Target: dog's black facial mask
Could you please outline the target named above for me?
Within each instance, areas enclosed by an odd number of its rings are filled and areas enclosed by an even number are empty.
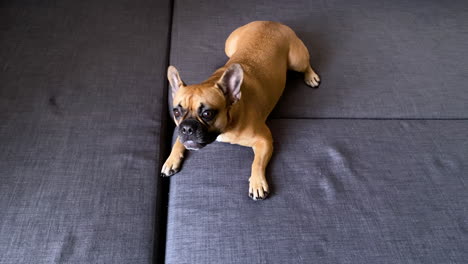
[[[202,148],[208,144],[216,140],[217,137],[220,133],[216,131],[210,132],[206,126],[196,119],[190,118],[181,122],[178,127],[178,131],[179,139],[184,145],[187,149],[192,150],[198,150]]]

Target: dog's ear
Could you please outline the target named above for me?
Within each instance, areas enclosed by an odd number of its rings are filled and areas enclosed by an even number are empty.
[[[173,66],[169,66],[168,69],[167,73],[167,77],[169,81],[171,87],[172,95],[172,99],[180,87],[185,85],[181,78],[180,78],[178,70]]]
[[[241,97],[241,87],[243,80],[243,71],[242,67],[238,64],[231,64],[223,74],[217,84],[223,92],[228,99],[230,104],[233,104],[238,101]]]

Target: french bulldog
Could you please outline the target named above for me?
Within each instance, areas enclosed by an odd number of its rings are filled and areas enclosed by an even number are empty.
[[[276,22],[266,21],[256,21],[240,27],[231,33],[225,43],[225,52],[229,59],[225,65],[214,72],[210,77],[200,84],[188,85],[184,83],[175,67],[169,66],[167,74],[171,89],[173,101],[173,117],[178,130],[178,136],[170,154],[162,168],[162,176],[171,176],[180,170],[185,150],[197,150],[215,141],[225,142],[253,148],[254,158],[251,168],[248,193],[253,200],[262,200],[266,198],[270,191],[265,175],[265,170],[273,152],[273,142],[272,135],[266,124],[266,120],[281,96],[285,87],[287,70],[291,70],[304,73],[304,79],[306,84],[312,87],[318,87],[320,83],[320,78],[310,65],[310,58],[308,50],[304,44],[288,26]]]

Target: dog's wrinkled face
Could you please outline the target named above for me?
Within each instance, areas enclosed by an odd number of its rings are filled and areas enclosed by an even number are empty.
[[[212,84],[186,85],[182,82],[176,69],[171,66],[168,71],[168,78],[171,85],[173,98],[173,114],[174,120],[178,128],[178,134],[180,142],[184,144],[185,148],[191,150],[197,150],[216,140],[217,136],[224,131],[229,122],[228,113],[229,106],[240,98],[240,86],[242,82],[242,69],[237,64],[231,67],[224,73],[219,82]],[[234,89],[229,89],[230,83],[235,85]]]
[[[173,112],[174,119],[178,127],[179,140],[184,144],[187,149],[196,150],[201,148],[214,141],[226,125],[227,121],[227,117],[225,99],[220,89],[216,87],[190,86],[182,86],[175,95],[173,102],[174,107]]]

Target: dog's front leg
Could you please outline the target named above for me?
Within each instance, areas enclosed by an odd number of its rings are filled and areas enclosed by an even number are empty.
[[[249,180],[249,195],[252,199],[257,200],[262,200],[266,198],[269,192],[269,189],[265,174],[265,171],[272,154],[273,150],[273,142],[270,131],[266,127],[266,132],[259,136],[255,141],[252,147],[254,152],[254,160],[252,166],[251,176]]]
[[[170,154],[170,155],[162,167],[161,176],[166,177],[171,176],[179,171],[181,166],[182,161],[184,157],[185,148],[183,144],[180,142],[179,138],[177,138],[175,143]]]

